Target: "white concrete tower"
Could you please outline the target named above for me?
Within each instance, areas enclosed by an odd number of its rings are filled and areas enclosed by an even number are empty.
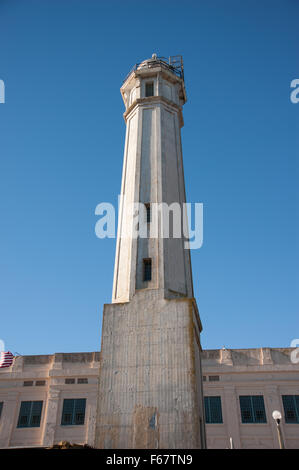
[[[181,208],[185,202],[185,192],[180,130],[183,125],[182,107],[186,100],[182,61],[180,57],[165,59],[154,55],[133,68],[120,89],[126,108],[124,116],[127,125],[124,158],[114,275],[112,304],[104,305],[98,409],[95,446],[102,448],[205,448],[205,430],[203,412],[200,333],[202,329],[193,291],[190,255],[189,250],[185,248],[183,235],[174,234],[171,228],[174,215],[170,219],[170,237],[165,237],[168,214],[158,214],[154,209],[156,203],[174,207]],[[146,237],[135,237],[136,221],[128,209],[130,203],[144,203],[147,211],[140,215],[139,222],[146,221]],[[183,234],[184,217],[182,210],[179,226]],[[158,231],[152,236],[151,228],[154,224]]]
[[[193,297],[193,291],[189,250],[184,249],[184,238],[165,238],[161,236],[149,238],[133,237],[134,223],[132,215],[128,213],[130,203],[139,202],[147,205],[151,220],[156,214],[151,207],[158,207],[154,203],[165,203],[170,206],[175,202],[180,210],[185,200],[185,193],[180,130],[183,124],[182,107],[186,100],[182,66],[175,68],[163,61],[152,58],[141,63],[126,79],[121,89],[122,96],[126,107],[124,117],[127,125],[121,193],[122,197],[120,211],[115,264],[112,302],[125,302],[130,301],[138,289],[163,289],[166,298],[177,296]],[[157,220],[157,234],[163,234],[168,224],[168,214],[165,212],[165,222],[160,214]],[[144,276],[145,269],[151,269],[150,279],[146,280]],[[180,230],[183,234],[183,211],[181,211]],[[151,266],[145,268],[146,264]]]

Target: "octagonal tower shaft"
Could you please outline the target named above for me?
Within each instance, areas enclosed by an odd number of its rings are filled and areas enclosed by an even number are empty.
[[[193,297],[193,292],[190,257],[189,250],[184,247],[187,222],[183,204],[186,203],[180,130],[183,124],[182,107],[186,100],[185,88],[183,78],[177,75],[172,67],[157,59],[150,59],[139,65],[128,77],[122,86],[121,91],[126,108],[124,115],[126,123],[126,134],[117,238],[112,302],[125,302],[130,301],[138,289],[162,289],[166,299],[179,296]],[[155,217],[157,232],[154,237],[150,237],[151,222],[148,227],[149,236],[145,238],[132,236],[137,222],[130,208],[133,202],[140,202],[146,205],[150,220]],[[172,234],[173,217],[177,217],[176,221],[179,225],[181,236],[176,239]],[[156,212],[159,203],[163,203],[170,209],[163,214]],[[164,236],[168,230],[169,226],[170,237]]]

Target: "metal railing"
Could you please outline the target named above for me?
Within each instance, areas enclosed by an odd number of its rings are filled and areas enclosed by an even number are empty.
[[[168,59],[164,57],[154,57],[148,60],[146,60],[140,63],[136,63],[127,75],[123,81],[123,83],[126,81],[133,71],[135,71],[143,69],[152,68],[156,66],[160,66],[172,72],[184,80],[184,73],[182,56],[178,55],[179,56],[170,56]]]

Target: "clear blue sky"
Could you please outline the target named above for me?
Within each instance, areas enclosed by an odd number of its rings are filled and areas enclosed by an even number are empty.
[[[204,348],[288,347],[292,339],[299,338],[298,292],[298,188],[299,106],[290,102],[290,81],[299,77],[298,47],[299,43],[299,4],[297,0],[200,0],[196,1],[154,0],[150,2],[105,0],[0,0],[0,77],[6,84],[6,104],[0,104],[0,206],[1,222],[0,245],[0,335],[9,350],[23,354],[42,354],[58,352],[92,351],[100,349],[100,335],[103,304],[111,301],[115,245],[115,240],[99,240],[94,233],[96,204],[105,201],[115,203],[120,190],[125,127],[122,115],[124,109],[119,89],[123,79],[134,64],[156,53],[162,56],[183,54],[188,101],[184,108],[185,126],[182,131],[187,200],[204,203],[204,244],[200,250],[192,251],[192,262],[194,287],[203,325],[202,342]]]

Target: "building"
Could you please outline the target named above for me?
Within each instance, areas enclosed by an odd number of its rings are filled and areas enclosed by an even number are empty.
[[[261,348],[233,350],[228,349],[216,350],[206,350],[203,354],[204,394],[205,398],[207,443],[208,449],[228,447],[231,436],[235,448],[278,448],[277,426],[271,414],[275,410],[280,411],[283,417],[281,426],[287,448],[299,448],[299,363],[292,362],[291,355],[293,348]]]
[[[290,359],[292,348],[263,349],[219,350],[203,350],[202,364],[204,377],[205,418],[206,419],[207,449],[228,448],[232,437],[235,448],[278,448],[276,425],[271,415],[274,409],[281,410],[283,417],[281,425],[286,448],[299,448],[299,363],[292,363]],[[101,381],[99,352],[62,354],[16,357],[12,367],[0,370],[0,448],[20,446],[50,446],[64,440],[73,443],[95,445],[95,439],[97,399],[99,377]]]
[[[104,306],[101,353],[101,374],[96,431],[96,448],[206,448],[203,412],[200,333],[202,328],[193,290],[190,253],[185,244],[187,238],[184,233],[186,218],[185,205],[186,201],[181,140],[181,129],[183,125],[182,108],[186,100],[182,60],[178,58],[158,58],[154,53],[152,58],[135,65],[120,88],[125,106],[126,133],[114,275],[112,303]],[[172,215],[172,223],[168,220],[170,211]]]
[[[1,411],[0,428],[0,447],[29,446],[49,446],[64,440],[77,443],[86,443],[94,445],[96,410],[99,370],[100,352],[90,353],[59,354],[49,355],[16,357],[12,367],[0,369],[0,407]],[[62,412],[65,419],[61,420]]]

